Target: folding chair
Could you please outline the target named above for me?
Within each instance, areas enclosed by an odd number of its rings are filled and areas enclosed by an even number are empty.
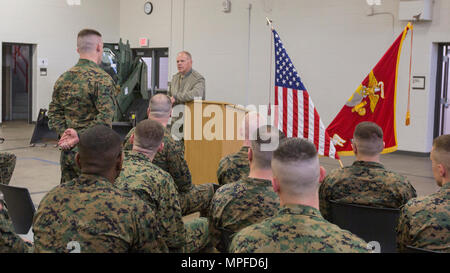
[[[368,242],[377,241],[380,245],[382,253],[397,253],[396,242],[396,228],[400,212],[399,209],[387,208],[380,208],[351,204],[342,203],[334,201],[330,201],[331,209],[331,222],[343,229],[351,232]]]
[[[0,190],[4,196],[4,201],[6,206],[8,210],[8,214],[11,218],[16,234],[27,234],[31,228],[34,215],[35,211],[35,208],[28,190],[29,189],[0,184]]]
[[[218,250],[222,253],[228,253],[229,251],[229,247],[231,243],[233,237],[235,233],[234,231],[224,228],[221,227],[217,229],[221,232],[221,239],[217,247]]]
[[[407,245],[406,247],[405,245],[405,250],[401,252],[404,253],[441,253],[441,252],[430,250],[425,249],[421,248],[417,248],[412,246]]]

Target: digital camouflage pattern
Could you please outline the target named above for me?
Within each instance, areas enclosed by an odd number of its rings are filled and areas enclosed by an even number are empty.
[[[76,146],[70,150],[67,151],[61,150],[60,158],[61,178],[61,183],[64,183],[66,181],[71,181],[71,180],[76,178],[81,174],[81,170],[77,165],[75,159],[76,154],[78,151],[78,146]]]
[[[210,202],[214,193],[214,189],[212,183],[197,185],[193,185],[190,171],[187,163],[184,157],[184,147],[182,143],[173,139],[168,128],[165,128],[163,140],[164,146],[163,150],[158,152],[152,162],[163,170],[169,173],[176,185],[179,195],[178,195],[183,216],[189,214],[210,208],[209,207]],[[125,138],[124,141],[124,150],[132,150],[133,145],[130,141],[130,137],[134,132],[136,128],[132,128]]]
[[[136,252],[168,252],[167,246],[161,238],[157,220],[151,207],[146,204],[136,196],[119,189],[104,177],[93,175],[83,174],[77,178],[57,186],[48,193],[41,202],[34,219],[33,225],[35,252],[53,252],[60,253],[73,251],[71,247],[79,243],[81,253],[113,253]]]
[[[115,109],[115,105],[113,96],[116,89],[113,79],[101,68],[95,62],[85,59],[80,59],[76,65],[61,75],[55,83],[51,102],[49,106],[48,116],[49,120],[48,125],[51,130],[55,130],[60,137],[66,129],[71,128],[75,129],[80,136],[87,128],[97,125],[103,125],[111,127]],[[62,173],[61,182],[69,181],[81,173],[75,167],[71,169],[68,166],[74,162],[74,153],[62,153],[61,158],[61,169]]]
[[[273,190],[271,180],[266,180],[246,177],[237,182],[225,185],[219,188],[216,192],[211,202],[211,206],[209,214],[211,239],[212,245],[218,249],[223,249],[225,246],[219,245],[221,233],[219,229],[222,228],[235,232],[237,232],[243,228],[259,222],[265,219],[273,216],[277,213],[279,206],[279,197]]]
[[[194,253],[198,252],[208,246],[210,242],[209,230],[208,223],[208,219],[204,217],[199,217],[185,222],[186,236],[186,244],[182,251],[182,252],[187,253]]]
[[[180,250],[186,243],[185,237],[186,237],[184,225],[182,219],[181,209],[175,185],[170,175],[152,163],[146,155],[135,151],[124,151],[124,160],[120,176],[116,180],[116,185],[120,188],[136,193],[139,197],[152,207],[156,214],[161,227],[162,236],[166,243],[172,251]]]
[[[249,147],[244,145],[239,152],[226,156],[221,159],[217,172],[217,176],[219,185],[223,185],[239,181],[242,178],[248,177],[250,170],[248,157],[248,153]]]
[[[24,241],[15,233],[13,225],[11,221],[5,208],[0,209],[0,253],[28,253],[33,252],[33,245]]]
[[[281,208],[276,216],[267,219],[257,224],[252,225],[242,230],[234,236],[230,248],[230,253],[333,253],[369,253],[366,242],[349,232],[341,229],[337,226],[325,220],[317,209],[308,206],[298,205],[286,205]]]
[[[417,196],[415,189],[404,176],[395,173],[386,169],[382,164],[374,162],[355,161],[352,165],[341,169],[333,170],[324,180],[321,184],[319,189],[320,207],[320,211],[325,219],[330,220],[330,210],[329,201],[332,200],[345,203],[350,203],[375,207],[394,208],[399,208],[413,198]]]
[[[193,69],[184,75],[180,73],[175,74],[172,78],[171,84],[169,92],[169,96],[173,96],[175,100],[175,105],[192,101],[197,97],[201,97],[205,101],[205,80],[203,76],[199,73]]]
[[[192,179],[191,174],[186,161],[184,157],[184,147],[172,138],[170,131],[166,128],[164,128],[164,135],[163,140],[164,146],[163,150],[158,152],[152,162],[154,164],[158,166],[163,170],[169,173],[172,177],[176,185],[179,192],[187,192],[190,190],[192,183]],[[125,138],[124,141],[124,150],[132,150],[133,146],[130,141],[131,134],[134,134],[135,128],[132,128]]]
[[[0,155],[0,184],[2,184],[9,185],[16,163],[16,156],[13,154],[5,152],[1,152]]]
[[[121,174],[116,180],[116,185],[128,191],[132,191],[153,208],[156,213],[161,229],[163,238],[169,247],[171,252],[194,252],[202,248],[209,242],[208,227],[202,219],[189,222],[185,225],[183,222],[180,205],[176,188],[171,176],[166,172],[152,163],[148,157],[141,153],[134,151],[125,151],[123,167]]]
[[[450,253],[450,183],[446,183],[438,192],[424,197],[415,198],[409,201],[402,209],[400,215],[397,230],[397,243],[399,251],[403,251],[406,245],[434,251]]]

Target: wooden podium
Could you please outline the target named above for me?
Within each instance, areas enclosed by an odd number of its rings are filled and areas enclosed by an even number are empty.
[[[229,103],[221,102],[195,100],[185,105],[184,120],[184,134],[185,158],[188,164],[192,177],[193,184],[214,183],[218,183],[217,176],[217,171],[220,161],[224,156],[239,151],[243,143],[243,137],[238,133],[247,110]]]

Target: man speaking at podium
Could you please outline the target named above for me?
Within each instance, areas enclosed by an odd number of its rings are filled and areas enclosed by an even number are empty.
[[[192,68],[192,57],[190,53],[186,51],[181,51],[183,52],[178,53],[176,60],[177,64],[178,73],[173,76],[169,92],[169,95],[174,106],[178,104],[183,104],[187,102],[192,101],[197,97],[201,97],[205,101],[205,80],[203,76]]]

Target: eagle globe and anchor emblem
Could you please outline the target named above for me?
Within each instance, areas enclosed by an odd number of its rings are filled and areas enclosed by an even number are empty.
[[[361,116],[365,116],[368,110],[366,109],[367,101],[362,101],[367,97],[369,97],[370,105],[370,110],[373,114],[380,99],[384,99],[384,82],[378,82],[372,70],[369,75],[369,81],[368,86],[360,85],[349,100],[347,102],[345,106],[352,107],[352,113],[356,113]],[[334,134],[332,138],[334,144],[343,148],[346,141],[337,134]]]

